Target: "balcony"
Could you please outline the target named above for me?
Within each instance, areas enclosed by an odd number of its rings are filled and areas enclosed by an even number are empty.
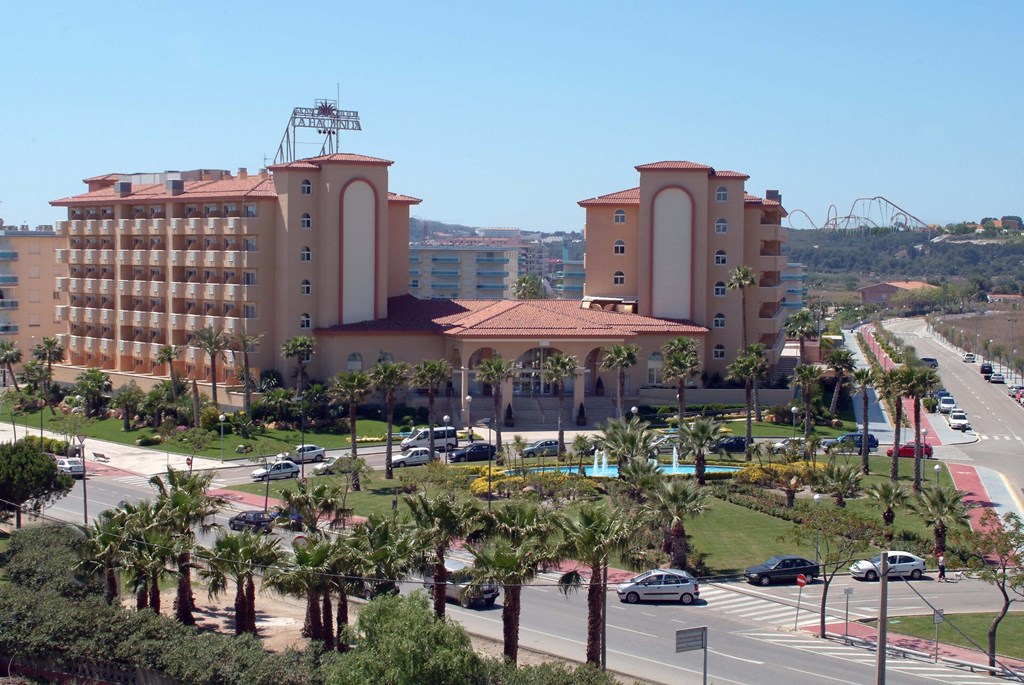
[[[118,229],[119,233],[124,234],[128,234],[130,231],[130,219],[118,219]]]
[[[98,315],[96,314],[96,310],[87,307],[84,311],[84,319],[85,323],[90,324],[94,324],[98,318]]]
[[[18,251],[0,250],[0,261],[14,261],[18,260]]]
[[[189,250],[185,252],[186,258],[186,264],[192,266],[199,265],[202,261],[202,252],[197,250]]]
[[[99,280],[92,278],[88,278],[83,280],[83,292],[90,294],[97,294],[99,291]]]
[[[100,288],[99,289],[101,294],[105,294],[110,295],[114,293],[114,281],[111,279],[99,279]]]
[[[19,332],[19,327],[17,324],[3,323],[0,326],[0,335],[17,335]]]
[[[149,227],[149,233],[152,235],[163,235],[165,231],[165,224],[168,220],[162,217],[155,217],[150,220]]]
[[[116,263],[114,251],[109,249],[105,249],[99,251],[100,258],[99,263],[105,265],[113,265]]]
[[[101,309],[100,320],[101,324],[111,325],[114,323],[115,315],[114,317],[115,312],[110,309]]]
[[[475,275],[479,278],[507,278],[510,272],[506,271],[477,271]]]
[[[226,301],[234,301],[236,302],[253,298],[249,296],[250,293],[249,286],[234,284],[225,284],[223,287],[223,299]]]
[[[431,263],[442,263],[457,264],[460,262],[460,258],[457,256],[435,256],[431,258]]]
[[[149,252],[145,250],[132,250],[132,264],[138,266],[145,266],[149,264],[148,258]]]
[[[165,265],[166,257],[166,252],[163,250],[151,250],[148,252],[149,256],[149,264],[152,266],[161,266]]]
[[[188,283],[185,290],[186,294],[186,297],[194,298],[198,298],[201,291],[200,284],[196,283]]]
[[[203,327],[208,328],[212,328],[217,329],[221,325],[219,316],[214,314],[209,314],[203,317]]]
[[[203,298],[210,300],[220,300],[222,295],[222,288],[221,284],[211,283],[203,285]]]
[[[166,321],[166,315],[161,312],[151,312],[150,315],[149,326],[155,328],[164,328]]]
[[[202,321],[202,317],[198,315],[193,314],[189,314],[187,317],[187,330],[195,330],[203,327]]]
[[[98,232],[99,221],[95,219],[86,220],[83,233],[86,235],[94,235]]]
[[[432,269],[431,272],[431,276],[436,277],[454,277],[458,278],[460,275],[459,269]]]
[[[72,323],[82,323],[84,318],[83,315],[83,307],[68,307],[68,320]]]
[[[109,353],[113,351],[115,341],[108,339],[102,339],[100,342],[100,348],[101,352],[105,353]]]
[[[112,235],[114,232],[114,219],[102,219],[100,227],[100,235]]]
[[[243,330],[243,319],[236,317],[223,317],[223,323],[225,332],[229,334],[237,334]]]
[[[778,241],[782,241],[786,240],[788,236],[788,232],[786,228],[778,224],[761,223],[758,232],[758,237],[764,240]]]
[[[55,259],[57,263],[64,264],[68,263],[69,255],[70,250],[64,249],[55,249]]]
[[[69,307],[61,305],[56,307],[55,310],[57,320],[62,322],[66,320],[68,316]]]
[[[509,264],[509,258],[489,257],[476,257],[476,264]]]
[[[188,219],[185,228],[186,234],[195,235],[201,235],[203,232],[203,219],[193,217]]]
[[[165,281],[150,281],[149,284],[148,294],[152,297],[165,297],[167,288]]]
[[[80,336],[71,335],[73,336],[68,336],[68,347],[70,351],[75,352],[80,352],[82,348],[82,341]]]
[[[203,265],[207,267],[221,267],[222,253],[218,251],[205,251],[203,261]]]
[[[17,300],[0,300],[0,310],[14,310],[18,309],[19,301]]]
[[[132,223],[132,234],[137,235],[143,235],[147,229],[148,220],[144,218],[135,218]]]
[[[207,217],[205,231],[208,234],[216,234],[221,232],[224,220],[218,217]]]
[[[475,288],[479,290],[484,290],[501,291],[505,290],[505,284],[478,283]]]
[[[78,249],[72,249],[68,251],[68,264],[79,265],[83,264],[82,254],[82,250]]]
[[[82,285],[83,279],[79,278],[68,278],[67,281],[67,291],[73,293],[77,293],[82,292]]]
[[[786,261],[786,256],[772,252],[763,249],[755,261],[757,270],[763,272],[779,272],[785,267]]]

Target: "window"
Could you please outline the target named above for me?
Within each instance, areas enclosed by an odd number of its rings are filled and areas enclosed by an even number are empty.
[[[300,329],[311,329],[311,316],[307,313],[303,313],[300,318]]]
[[[715,223],[715,234],[726,234],[728,230],[728,225],[727,221],[723,218],[719,218]]]
[[[257,246],[257,240],[253,238],[246,238],[243,243],[243,251],[248,252],[254,252],[258,251]]]
[[[312,187],[311,182],[307,179],[305,179],[301,182],[300,191],[302,195],[312,195]]]
[[[302,295],[311,295],[311,284],[309,280],[303,280],[300,286],[300,290]]]
[[[205,216],[210,217],[215,217],[219,216],[219,205],[215,204],[209,204],[204,206],[204,212]]]
[[[348,371],[362,371],[362,356],[358,353],[352,353],[348,356],[347,363],[347,367]]]
[[[310,351],[308,351],[303,354],[301,358],[303,363],[306,364],[310,363],[312,360],[313,353]]]
[[[307,246],[303,246],[300,251],[300,262],[311,262],[311,249]]]
[[[727,288],[724,282],[717,282],[714,287],[714,295],[717,297],[722,297],[726,296],[727,292]]]
[[[725,328],[726,320],[724,314],[719,313],[714,316],[713,323],[713,327],[717,329]]]
[[[614,212],[614,224],[624,224],[626,221],[626,214],[625,210],[619,209]]]
[[[663,355],[659,352],[652,352],[648,359],[648,384],[659,384],[663,383],[663,375],[662,371],[663,363]]]
[[[257,275],[255,271],[244,271],[243,274],[243,284],[247,286],[252,286],[257,285]]]
[[[724,202],[728,201],[728,190],[723,186],[719,186],[716,190],[716,202]]]
[[[613,253],[616,255],[625,255],[625,243],[621,240],[617,240],[614,244]]]
[[[725,251],[720,250],[715,253],[715,265],[719,265],[719,266],[727,264],[727,256]]]
[[[410,279],[409,284],[409,288],[412,289],[418,289],[419,287],[419,283],[418,279]]]
[[[714,346],[713,351],[713,358],[718,360],[725,359],[725,349],[724,345],[719,344]]]
[[[613,277],[613,285],[624,285],[624,273],[620,271],[616,271]]]
[[[244,210],[243,213],[246,218],[253,218],[257,216],[257,206],[254,204],[245,204],[243,207]]]
[[[243,318],[248,319],[257,319],[257,314],[256,305],[252,304],[244,304],[243,307]]]
[[[301,218],[301,227],[304,229],[312,229],[312,222],[311,217],[308,213],[304,213]]]

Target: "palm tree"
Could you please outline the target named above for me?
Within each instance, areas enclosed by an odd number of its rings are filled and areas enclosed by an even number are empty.
[[[17,346],[17,342],[10,340],[0,341],[0,363],[7,371],[16,392],[20,392],[13,366],[16,364],[20,364],[22,360],[22,352]]]
[[[619,480],[626,485],[630,496],[635,503],[642,504],[647,500],[647,494],[655,491],[664,483],[660,465],[655,460],[641,459],[632,459],[618,469]]]
[[[802,309],[791,317],[786,323],[785,328],[787,336],[798,339],[799,349],[798,366],[803,364],[805,359],[805,345],[806,339],[815,337],[817,332],[814,319],[810,311],[806,309]]]
[[[445,566],[445,558],[448,548],[457,540],[467,537],[482,526],[482,512],[475,500],[457,499],[453,494],[445,493],[429,498],[422,492],[404,499],[410,510],[411,517],[424,546],[432,551],[433,581],[433,600],[435,616],[442,619],[445,617],[447,572]]]
[[[814,389],[819,385],[821,377],[821,373],[819,368],[813,365],[805,365],[798,367],[795,371],[795,384],[800,388],[804,406],[804,437],[805,441],[810,438],[812,430],[812,404]]]
[[[926,525],[933,529],[935,548],[935,555],[945,553],[947,533],[950,528],[968,526],[970,519],[967,506],[963,500],[965,493],[952,487],[943,487],[935,485],[919,493],[913,507],[916,513],[923,518]]]
[[[897,510],[907,505],[909,499],[909,495],[903,486],[889,481],[882,481],[873,484],[866,490],[866,494],[875,506],[882,511],[882,515],[884,526],[883,533],[887,542],[891,543],[894,537],[893,528]]]
[[[329,482],[320,482],[316,480],[311,483],[297,482],[295,491],[289,488],[280,491],[278,495],[281,504],[274,506],[275,512],[300,518],[303,527],[310,537],[324,537],[326,532],[319,526],[323,520],[329,529],[339,528],[350,513],[343,506],[342,487]]]
[[[178,585],[174,606],[176,619],[184,625],[195,625],[195,620],[192,613],[195,607],[191,581],[191,554],[196,545],[196,529],[205,534],[219,527],[213,518],[227,502],[223,498],[207,494],[213,478],[213,473],[179,471],[168,466],[165,479],[158,475],[151,476],[149,483],[157,489],[156,505],[159,524],[172,536],[176,556]]]
[[[353,542],[361,552],[362,557],[366,563],[366,571],[362,576],[366,585],[366,595],[371,598],[384,594],[396,594],[398,590],[397,580],[403,577],[416,567],[427,551],[423,544],[424,540],[417,530],[395,517],[371,514],[365,522],[360,523],[354,527],[351,534]]]
[[[668,381],[676,380],[677,388],[677,412],[678,426],[681,427],[684,421],[686,408],[685,395],[686,383],[700,371],[700,361],[698,353],[698,343],[694,338],[679,337],[665,343],[662,348],[665,354],[662,370],[664,379]]]
[[[243,410],[248,417],[251,413],[251,404],[254,381],[251,373],[250,358],[250,351],[258,346],[264,334],[249,334],[243,330],[235,335],[230,344],[234,350],[241,353],[242,359],[241,380],[243,387]]]
[[[868,436],[869,432],[869,390],[874,384],[875,375],[870,368],[861,368],[855,370],[852,375],[854,390],[862,395],[862,429],[861,452],[861,470],[863,475],[869,475],[870,469],[869,453],[870,449]]]
[[[753,345],[745,348],[728,367],[728,376],[732,379],[740,380],[744,383],[746,416],[745,426],[746,430],[746,437],[745,460],[751,461],[751,449],[753,444],[752,433],[752,394],[755,380],[763,374],[766,367],[763,354],[763,345]]]
[[[513,378],[516,374],[515,361],[507,360],[496,354],[490,358],[482,360],[476,367],[476,377],[481,383],[491,386],[494,408],[494,415],[492,420],[495,436],[496,446],[502,445],[502,423],[501,416],[502,394],[502,386],[505,381]]]
[[[503,655],[511,664],[516,664],[518,658],[522,587],[537,578],[539,562],[548,551],[533,539],[523,544],[514,544],[505,539],[499,539],[485,547],[468,547],[474,558],[472,585],[494,584],[501,586],[504,592],[504,600],[502,605]]]
[[[168,572],[167,566],[174,558],[172,537],[162,526],[157,505],[146,500],[135,503],[125,503],[116,515],[126,546],[123,557],[125,572],[131,577],[133,593],[136,598],[136,610],[148,609],[160,614],[160,582]]]
[[[566,379],[575,377],[578,366],[576,357],[562,353],[556,353],[547,358],[544,363],[543,377],[557,389],[559,403],[557,427],[558,431],[558,453],[560,458],[565,452],[564,429],[564,417],[565,385]]]
[[[667,521],[664,529],[665,551],[670,552],[670,568],[687,569],[689,546],[685,525],[686,520],[707,513],[711,505],[711,498],[707,489],[696,486],[692,480],[675,479],[664,482],[655,492],[650,506],[654,520]]]
[[[138,412],[141,405],[145,398],[145,394],[133,379],[129,383],[119,388],[112,398],[110,404],[111,408],[123,410],[123,429],[126,433],[131,430],[131,419]]]
[[[47,384],[52,378],[45,365],[38,360],[33,359],[24,363],[20,372],[18,375],[28,391],[38,394],[41,399],[45,396],[45,389]]]
[[[208,592],[211,597],[217,597],[227,589],[229,581],[235,586],[235,634],[257,633],[255,610],[255,576],[263,570],[278,563],[283,556],[279,547],[280,538],[249,531],[237,533],[219,533],[211,549],[201,548],[196,555],[202,563],[199,574],[208,584]]]
[[[682,454],[692,454],[695,461],[695,477],[698,484],[702,486],[706,484],[705,471],[707,457],[713,454],[724,456],[724,452],[716,446],[727,435],[722,423],[710,418],[699,418],[680,428],[680,442],[683,447]]]
[[[369,375],[372,383],[385,397],[387,429],[385,451],[385,478],[389,480],[393,478],[392,451],[393,447],[392,442],[395,392],[404,387],[408,381],[409,365],[403,362],[379,361],[371,370]]]
[[[281,348],[282,356],[287,359],[294,358],[296,361],[296,387],[297,393],[301,394],[305,375],[305,366],[309,361],[315,352],[315,339],[308,336],[298,336],[285,340]]]
[[[616,402],[617,418],[621,419],[624,415],[623,400],[626,373],[626,369],[638,363],[639,346],[617,344],[606,351],[602,359],[600,369],[605,370],[617,370]]]
[[[581,433],[577,433],[573,440],[572,447],[572,452],[576,459],[578,459],[580,476],[584,473],[583,469],[584,459],[591,454],[594,447],[587,435]],[[522,454],[521,450],[517,453]],[[523,446],[525,449],[525,441]],[[522,440],[521,436],[518,436]]]
[[[325,645],[333,645],[334,631],[330,631],[329,635],[325,635],[323,604],[330,606],[329,594],[331,586],[329,573],[330,569],[333,543],[326,539],[313,539],[304,544],[293,544],[292,549],[293,553],[285,556],[282,561],[268,569],[266,583],[280,592],[306,600],[306,615],[302,634],[313,640],[325,641]],[[331,621],[330,611],[326,620]],[[324,603],[325,593],[329,595]]]
[[[433,429],[435,425],[435,400],[438,387],[450,379],[452,370],[450,363],[444,359],[437,360],[424,360],[412,367],[411,386],[427,389],[428,401],[428,424],[431,429],[429,439],[429,449],[431,455],[435,454],[435,435]],[[447,449],[447,437],[445,443]]]
[[[170,344],[165,344],[160,347],[155,358],[155,362],[159,365],[166,364],[168,369],[168,374],[170,382],[171,398],[173,403],[177,404],[178,387],[178,383],[174,367],[174,363],[181,353],[181,346]]]
[[[54,362],[59,363],[63,361],[65,356],[65,349],[57,337],[43,337],[40,343],[36,344],[32,352],[33,357],[46,365],[47,373],[47,378],[44,396],[47,398],[48,403],[52,402],[51,394],[52,372],[52,365]],[[51,411],[55,412],[51,403]]]
[[[210,363],[212,399],[214,405],[218,405],[217,385],[218,381],[217,372],[217,363],[226,359],[225,353],[229,348],[229,342],[222,327],[217,327],[208,326],[204,328],[195,330],[190,346],[204,351],[208,356]]]
[[[125,519],[123,509],[108,509],[101,512],[86,531],[87,539],[82,552],[82,566],[94,574],[103,576],[106,589],[106,602],[112,604],[119,598],[119,573],[123,566],[125,554],[130,542],[125,537]]]
[[[851,373],[856,367],[852,351],[844,348],[835,348],[828,353],[825,360],[826,364],[835,374],[836,383],[830,405],[830,416],[834,418],[837,413],[839,397],[845,381],[846,374]]]
[[[836,463],[829,463],[820,475],[819,482],[821,488],[833,496],[837,507],[845,508],[847,499],[856,496],[860,491],[861,474],[858,469],[852,466],[841,465]]]
[[[921,399],[940,386],[940,379],[935,370],[927,367],[907,367],[906,378],[905,395],[910,397],[913,402],[913,414],[915,442],[914,459],[914,472],[913,489],[916,493],[921,491],[922,475],[921,471],[922,465],[921,422]],[[898,442],[894,447],[894,455],[898,455]]]
[[[875,387],[890,403],[893,409],[894,441],[895,448],[891,458],[889,478],[891,482],[896,483],[899,477],[899,452],[898,447],[901,443],[901,438],[903,415],[903,409],[902,398],[905,391],[907,379],[907,369],[903,366],[879,372],[875,380]]]
[[[577,561],[590,568],[590,578],[587,584],[587,604],[588,608],[586,658],[588,663],[600,666],[604,650],[602,628],[606,621],[607,578],[608,566],[613,555],[627,551],[636,540],[638,533],[645,524],[644,516],[632,512],[628,515],[604,504],[587,503],[580,507],[574,515],[556,516],[554,520],[562,535],[562,543],[559,549],[559,557]],[[558,582],[562,592],[567,593],[579,589],[584,583],[583,575],[577,567],[561,575]]]
[[[741,297],[741,315],[742,347],[745,348],[749,345],[748,339],[748,335],[746,299],[746,288],[757,284],[757,276],[749,266],[743,265],[735,268],[732,271],[726,285],[729,290],[739,290]]]
[[[340,404],[348,405],[351,454],[353,463],[358,459],[357,450],[357,411],[358,405],[369,393],[372,386],[370,378],[365,372],[359,371],[340,372],[329,383],[328,393],[332,400]],[[352,490],[356,492],[361,491],[361,484],[357,473],[354,473],[352,479]]]
[[[620,468],[633,461],[647,461],[653,450],[652,444],[656,436],[650,429],[650,424],[635,417],[620,419],[610,419],[602,430],[596,440],[597,448],[611,457],[618,464]]]
[[[105,393],[111,391],[110,375],[98,367],[90,367],[81,372],[76,378],[73,392],[83,398],[84,412],[86,418],[93,416],[98,409],[104,397]]]

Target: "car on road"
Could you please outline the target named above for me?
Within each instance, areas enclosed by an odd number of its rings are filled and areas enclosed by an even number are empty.
[[[446,599],[457,603],[468,608],[479,606],[490,607],[494,605],[499,594],[499,588],[492,584],[473,585],[473,567],[461,561],[454,559],[445,559],[445,566],[447,576],[445,585]],[[434,586],[433,578],[428,578],[422,584],[431,593]]]
[[[976,358],[974,353],[964,353],[962,358],[963,362],[968,363],[975,363]]]
[[[300,470],[295,463],[287,459],[281,459],[263,467],[259,468],[251,473],[252,480],[257,481],[265,481],[290,478],[298,478]]]
[[[803,450],[805,442],[803,437],[791,437],[776,442],[772,444],[772,448],[779,451],[796,450]]]
[[[429,448],[421,447],[409,449],[406,453],[394,456],[392,460],[392,467],[399,468],[427,464],[433,460],[438,459],[440,455],[436,453],[431,455]]]
[[[994,371],[992,364],[988,362],[984,362],[980,365],[979,370],[982,376],[984,376],[987,381]]]
[[[823,448],[827,449],[838,443],[848,443],[851,449],[859,452],[863,442],[863,435],[859,432],[843,434],[837,437],[824,440],[822,444]],[[879,448],[879,444],[877,437],[870,433],[868,435],[868,448],[870,452]]]
[[[261,510],[254,510],[252,511],[243,511],[230,518],[228,524],[230,529],[234,531],[251,530],[255,532],[269,533],[273,527],[274,519],[271,515]]]
[[[936,369],[940,366],[936,358],[928,357],[921,357],[920,360],[923,364],[933,369]]]
[[[339,455],[328,459],[314,466],[313,471],[314,475],[330,475],[338,473],[344,473],[351,461],[350,455]]]
[[[940,413],[947,414],[957,406],[955,398],[951,395],[947,395],[940,398],[938,402],[938,410]]]
[[[924,560],[908,552],[900,551],[888,551],[888,576],[893,577],[899,577],[908,576],[915,580],[920,579],[925,571],[925,564]],[[879,555],[871,559],[856,561],[849,569],[852,577],[871,581],[878,580],[881,567],[881,556]]]
[[[899,450],[899,457],[904,458],[913,458],[915,454],[915,443],[911,442],[900,445]],[[932,458],[933,454],[933,449],[931,445],[927,443],[923,443],[921,447],[922,451],[922,455],[926,458]],[[887,457],[891,457],[894,451],[894,447],[889,447],[886,452]]]
[[[487,443],[475,443],[465,448],[452,452],[449,457],[449,462],[487,461],[495,456],[496,452],[495,446]]]
[[[957,409],[951,411],[948,418],[948,422],[951,429],[958,430],[965,432],[970,429],[970,425],[967,415],[963,410]]]
[[[529,458],[541,456],[555,456],[558,452],[558,439],[546,439],[537,441],[526,447],[523,452],[523,456]]]
[[[59,458],[56,462],[56,466],[58,473],[62,473],[70,475],[75,478],[83,478],[85,473],[85,469],[83,461],[77,458]]]
[[[1011,397],[1016,398],[1018,394],[1024,387],[1024,386],[1013,384],[1007,386],[1007,394]]]
[[[988,379],[990,383],[997,384],[1001,384],[1005,382],[1005,379],[1002,373],[996,372],[990,375]]]
[[[744,577],[751,583],[766,586],[774,582],[794,582],[799,574],[804,574],[811,582],[821,574],[819,565],[802,557],[791,555],[778,555],[770,558],[761,564],[749,567],[744,572]]]
[[[289,459],[295,463],[323,462],[325,456],[325,448],[316,445],[310,444],[306,445],[297,446],[294,455]]]
[[[721,439],[715,445],[715,451],[723,451],[731,453],[738,453],[745,452],[747,448],[747,441],[745,436],[734,436]]]
[[[617,586],[616,591],[620,601],[633,604],[644,601],[679,602],[683,604],[692,604],[699,596],[699,587],[697,581],[686,571],[671,569],[655,569],[644,572]]]

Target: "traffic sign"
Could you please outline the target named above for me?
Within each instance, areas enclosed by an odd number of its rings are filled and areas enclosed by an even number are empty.
[[[676,653],[696,650],[705,648],[707,643],[707,626],[694,628],[676,630]]]
[[[944,621],[944,609],[935,609],[933,613],[933,622],[936,626]]]
[[[797,586],[802,588],[807,585],[808,579],[805,574],[798,574],[796,578],[796,582]]]
[[[306,477],[302,477],[300,480],[301,485],[305,486],[307,483],[307,479]]]
[[[186,458],[186,465],[191,466],[193,462],[192,458],[191,457],[187,457],[189,458]]]

